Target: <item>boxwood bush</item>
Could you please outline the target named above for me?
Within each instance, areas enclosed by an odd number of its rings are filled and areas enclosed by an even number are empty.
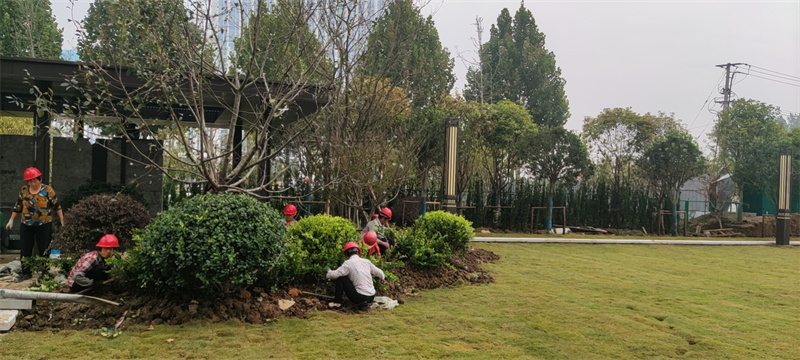
[[[65,226],[56,230],[51,248],[60,250],[62,254],[80,256],[84,253],[93,249],[101,237],[106,234],[115,234],[120,241],[120,251],[124,251],[131,246],[132,232],[136,229],[144,228],[150,221],[151,217],[144,205],[123,194],[103,194],[86,197],[73,206],[71,210],[65,213]]]
[[[289,248],[283,268],[283,280],[299,283],[321,281],[325,279],[324,267],[337,268],[345,259],[342,250],[344,244],[350,241],[359,242],[360,236],[352,222],[346,219],[323,214],[303,218],[289,228],[287,235]],[[362,254],[366,251],[366,247],[362,245]]]
[[[421,232],[426,237],[430,239],[440,235],[447,245],[451,253],[455,255],[462,254],[468,250],[468,244],[474,237],[474,230],[471,225],[471,222],[458,215],[442,211],[433,211],[427,213],[415,222],[412,228]]]
[[[162,212],[142,231],[135,236],[138,246],[131,253],[132,271],[136,272],[135,277],[142,287],[165,293],[187,292],[192,293],[213,291],[230,292],[242,290],[255,283],[260,275],[267,273],[277,265],[285,250],[285,228],[282,215],[267,204],[242,194],[205,194],[187,198]]]
[[[444,237],[438,234],[428,234],[419,229],[413,227],[397,231],[393,231],[396,241],[395,245],[390,251],[391,256],[406,263],[424,268],[436,268],[446,265],[451,253],[450,248],[444,240]]]

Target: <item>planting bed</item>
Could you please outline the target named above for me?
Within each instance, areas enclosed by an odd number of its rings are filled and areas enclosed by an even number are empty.
[[[225,321],[231,319],[237,319],[250,323],[261,323],[281,317],[305,317],[311,309],[326,310],[328,300],[309,295],[297,295],[297,290],[329,295],[333,295],[333,287],[331,283],[316,285],[300,285],[293,288],[278,289],[272,292],[257,288],[234,294],[224,294],[217,296],[210,294],[186,294],[170,298],[166,298],[142,291],[128,289],[112,283],[90,295],[100,297],[121,303],[121,306],[80,304],[45,301],[38,301],[32,310],[22,310],[13,331],[30,331],[72,329],[99,329],[112,326],[127,310],[128,315],[122,328],[129,324],[152,325],[166,324],[177,325],[193,320]],[[453,268],[445,267],[431,270],[419,269],[408,266],[393,269],[392,273],[399,278],[398,282],[388,285],[384,281],[384,289],[377,295],[388,296],[402,303],[404,297],[417,295],[417,290],[452,286],[460,283],[475,284],[486,284],[493,281],[492,277],[479,266],[483,263],[499,260],[499,255],[480,249],[471,249],[464,257],[452,259]],[[279,300],[294,300],[295,304],[284,311],[279,308]]]

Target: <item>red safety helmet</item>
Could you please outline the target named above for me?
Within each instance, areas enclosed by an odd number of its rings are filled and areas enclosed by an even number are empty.
[[[380,214],[387,218],[391,220],[392,216],[392,211],[388,208],[384,208],[380,210]]]
[[[347,257],[348,255],[348,250],[355,249],[353,248],[357,249],[357,251],[360,255],[360,247],[354,242],[348,242],[344,245],[343,252]]]
[[[24,172],[24,180],[27,181],[41,176],[42,174],[37,168],[33,167],[28,167]]]
[[[362,240],[366,245],[371,246],[375,245],[377,241],[377,233],[374,231],[370,230],[363,234]]]
[[[373,220],[377,219],[379,215],[377,214],[373,214],[371,218],[371,220]]]
[[[295,215],[297,212],[297,210],[295,206],[290,204],[284,208],[284,214],[287,215]]]
[[[102,248],[114,248],[119,247],[119,243],[118,239],[115,235],[111,234],[106,234],[100,239],[96,246]]]

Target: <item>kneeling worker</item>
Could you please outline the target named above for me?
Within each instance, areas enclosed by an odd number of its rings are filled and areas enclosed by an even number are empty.
[[[374,300],[375,290],[372,279],[373,275],[382,279],[386,278],[384,272],[375,266],[370,260],[360,258],[360,247],[355,242],[349,242],[345,244],[343,251],[347,260],[336,270],[327,270],[326,278],[336,280],[335,293],[334,301],[328,304],[330,308],[341,308],[343,300],[342,294],[346,294],[349,300],[358,306],[358,310],[366,310],[369,304]]]
[[[380,229],[389,227],[389,221],[392,217],[392,211],[388,208],[384,208],[379,211],[377,218],[373,217],[373,219],[362,229],[361,233],[363,237],[367,232],[372,231],[380,232]],[[378,235],[377,243],[383,253],[385,253],[392,246],[383,235],[379,234]]]
[[[104,260],[108,258],[113,254],[113,248],[119,247],[119,242],[117,237],[112,234],[105,234],[99,241],[96,246],[100,249],[91,251],[83,255],[75,264],[68,277],[67,282],[71,292],[78,292],[88,288],[94,285],[98,285],[108,279],[107,267]]]

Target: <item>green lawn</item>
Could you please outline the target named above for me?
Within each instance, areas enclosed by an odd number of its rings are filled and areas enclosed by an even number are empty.
[[[625,240],[638,239],[661,240],[692,240],[725,241],[769,241],[773,243],[776,241],[775,237],[707,237],[685,236],[678,236],[664,235],[660,236],[651,234],[645,235],[626,235],[594,234],[570,233],[565,235],[557,234],[510,233],[475,233],[475,237],[500,238],[544,238],[567,239],[618,239]]]
[[[157,326],[153,332],[141,327],[128,328],[113,341],[93,335],[93,331],[74,331],[27,333],[14,331],[0,341],[0,358],[16,359],[107,358],[171,358],[218,359],[304,358],[309,359],[427,358],[490,359],[503,358],[582,359],[800,359],[800,247],[733,247],[628,245],[518,244],[475,244],[502,255],[500,262],[486,266],[497,280],[493,284],[426,291],[393,310],[360,315],[345,315],[323,310],[306,319],[282,319],[262,326],[232,322],[219,324],[201,323],[175,327]]]

